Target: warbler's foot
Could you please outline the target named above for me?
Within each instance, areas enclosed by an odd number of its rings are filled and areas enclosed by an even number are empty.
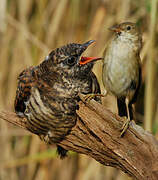
[[[129,119],[125,117],[125,119],[124,117],[125,121],[122,127],[121,128],[121,132],[120,137],[122,137],[128,128],[129,127],[130,119]]]
[[[91,100],[96,97],[105,97],[105,95],[101,94],[87,94],[86,96],[85,94],[84,100],[85,102],[89,102]]]

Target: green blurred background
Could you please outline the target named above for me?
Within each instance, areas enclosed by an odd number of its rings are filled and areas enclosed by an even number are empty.
[[[135,109],[136,117],[136,121],[147,130],[152,132],[158,138],[157,128],[158,126],[158,108],[157,104],[158,94],[157,72],[158,68],[158,35],[157,0],[0,0],[0,109],[4,109],[13,111],[13,107],[18,75],[23,69],[31,65],[36,65],[42,61],[52,49],[71,42],[83,43],[84,41],[93,39],[97,42],[85,52],[88,55],[101,56],[106,45],[112,34],[108,29],[112,25],[126,21],[130,21],[138,23],[142,31],[143,37],[143,47],[141,51],[143,82]],[[38,137],[18,128],[4,122],[0,122],[0,180],[93,180],[126,180],[130,179],[122,172],[116,169],[109,167],[105,167],[94,160],[85,156],[70,152],[68,158],[61,160],[57,157],[55,146],[48,146],[41,142]],[[112,97],[106,97],[103,103],[114,112],[116,112],[116,100]],[[94,66],[94,70],[101,84],[101,61]]]

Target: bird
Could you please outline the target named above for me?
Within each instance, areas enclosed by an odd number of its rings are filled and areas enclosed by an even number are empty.
[[[136,101],[138,96],[141,83],[141,65],[140,52],[142,45],[142,36],[139,28],[136,23],[128,22],[124,22],[113,26],[108,29],[115,33],[105,49],[103,55],[103,59],[102,76],[103,84],[108,93],[114,95],[117,99],[118,114],[122,117],[126,117],[125,121],[122,128],[121,127],[121,132],[120,136],[122,137],[127,129],[131,120],[134,118],[133,113],[133,105]]]
[[[59,48],[57,48],[50,52],[48,56],[40,64],[36,66],[32,66],[25,69],[19,74],[18,78],[18,82],[15,99],[14,106],[15,111],[18,116],[27,118],[25,123],[27,130],[37,135],[44,141],[49,144],[53,143],[57,144],[63,140],[71,131],[72,127],[74,127],[76,123],[77,116],[76,111],[79,107],[77,102],[80,100],[79,95],[81,93],[85,94],[92,93],[100,93],[100,87],[96,77],[92,70],[95,61],[99,60],[102,58],[94,57],[87,57],[81,56],[84,51],[88,48],[88,46],[95,42],[93,39],[82,44],[70,43]],[[60,157],[63,158],[67,155],[67,150],[58,145],[57,146],[57,151]]]

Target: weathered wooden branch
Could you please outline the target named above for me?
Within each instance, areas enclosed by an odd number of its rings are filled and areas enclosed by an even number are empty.
[[[76,124],[73,128],[70,134],[66,136],[64,140],[59,144],[66,149],[74,151],[80,153],[85,154],[95,159],[99,162],[104,165],[115,167],[123,171],[135,179],[142,180],[158,180],[158,141],[149,133],[145,131],[139,126],[132,121],[124,137],[120,138],[120,130],[123,124],[124,119],[106,109],[104,106],[93,100],[86,104],[79,102],[80,108],[77,112],[78,116],[79,116]],[[18,117],[15,113],[11,112],[2,111],[0,114],[0,119],[7,121],[25,129],[25,120]]]

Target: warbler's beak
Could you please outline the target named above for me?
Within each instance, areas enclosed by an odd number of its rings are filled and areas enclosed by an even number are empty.
[[[119,25],[115,25],[111,27],[110,26],[109,30],[117,33],[121,33],[122,30]]]
[[[103,58],[95,57],[84,57],[82,56],[79,63],[80,65],[84,65],[93,61],[101,60]]]

